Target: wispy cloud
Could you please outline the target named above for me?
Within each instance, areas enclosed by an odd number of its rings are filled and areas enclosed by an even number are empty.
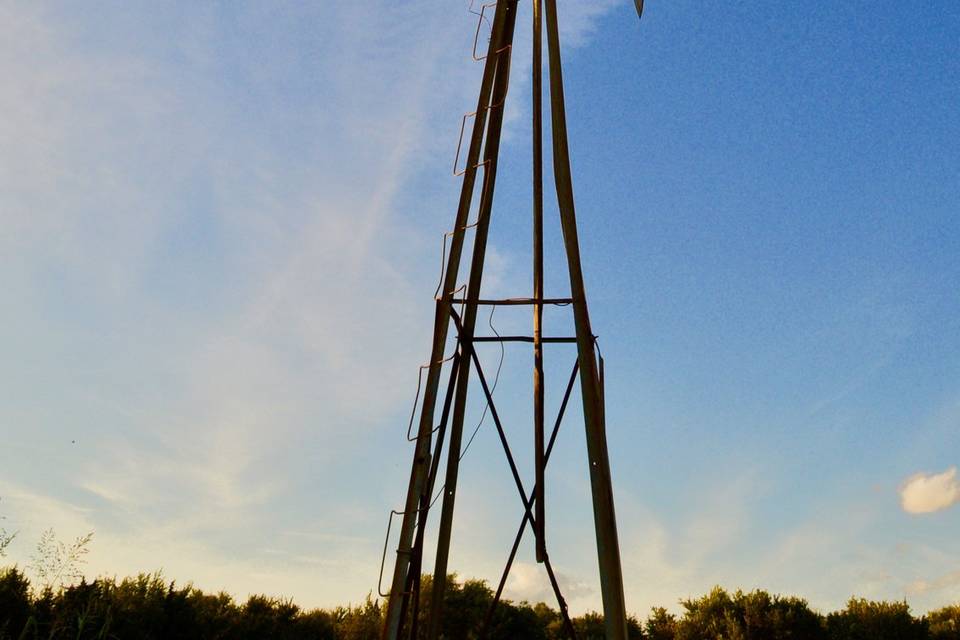
[[[174,8],[153,17],[126,14],[114,24],[55,9],[4,5],[3,22],[18,27],[3,41],[0,142],[0,249],[14,266],[0,276],[11,303],[3,316],[6,360],[0,373],[18,389],[0,411],[5,437],[20,457],[6,462],[11,477],[53,501],[6,500],[8,515],[28,540],[48,525],[69,536],[77,529],[98,529],[90,570],[129,571],[176,563],[183,574],[202,579],[203,563],[246,567],[229,530],[270,536],[276,522],[295,518],[288,512],[312,470],[317,484],[335,483],[329,463],[348,451],[344,434],[369,432],[407,396],[410,375],[427,343],[430,273],[419,253],[423,225],[433,223],[434,211],[406,212],[405,183],[433,164],[431,151],[450,136],[433,123],[439,113],[455,112],[471,75],[451,73],[464,59],[449,54],[464,34],[437,26],[451,16],[425,2],[374,6],[343,2],[320,11],[233,5],[230,18]],[[331,521],[310,519],[313,528],[337,530],[340,503],[316,505]],[[352,571],[358,596],[373,584],[361,571]],[[152,31],[155,18],[168,30],[161,38]],[[354,563],[360,555],[337,549]],[[455,77],[437,90],[437,79]],[[218,573],[243,577],[242,569]],[[313,591],[304,600],[326,597]]]
[[[757,522],[752,504],[769,490],[762,484],[763,474],[759,468],[750,468],[731,473],[726,484],[716,483],[710,486],[698,487],[684,507],[678,507],[679,516],[653,510],[634,500],[628,491],[618,491],[622,562],[625,574],[625,590],[634,610],[642,611],[649,606],[676,606],[679,597],[697,594],[719,583],[739,579],[747,569],[739,561],[750,532]]]
[[[913,595],[920,595],[945,589],[954,588],[960,586],[960,571],[952,571],[937,577],[931,580],[917,580],[910,583],[907,587],[907,592]]]
[[[365,450],[391,451],[390,469],[410,464],[402,443],[402,420],[389,430],[383,425],[407,410],[416,371],[428,346],[439,239],[450,223],[458,182],[447,179],[460,113],[472,109],[480,66],[468,60],[474,24],[466,8],[422,2],[331,2],[317,8],[236,3],[221,9],[186,5],[101,19],[66,8],[3,4],[0,19],[12,28],[0,44],[0,111],[0,250],[6,260],[0,279],[8,303],[2,316],[4,401],[0,405],[5,475],[4,514],[27,542],[49,525],[66,537],[96,529],[90,572],[164,569],[215,588],[290,594],[310,605],[363,596],[374,584],[382,520],[377,497],[385,465]],[[601,12],[570,6],[570,39],[582,42]],[[316,581],[317,567],[334,568],[351,583]],[[492,284],[512,260],[493,247]],[[324,536],[324,555],[316,562],[297,562],[316,555],[312,536]],[[368,443],[385,431],[395,438],[387,446]]]
[[[900,488],[901,505],[904,511],[913,514],[926,514],[944,510],[960,502],[960,483],[957,479],[957,468],[953,467],[939,474],[918,473],[907,479]]]

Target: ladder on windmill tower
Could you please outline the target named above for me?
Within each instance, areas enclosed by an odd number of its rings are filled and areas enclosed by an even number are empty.
[[[545,470],[571,393],[579,376],[585,426],[606,637],[610,640],[627,639],[626,613],[605,428],[602,362],[590,324],[581,267],[567,136],[556,0],[532,0],[533,16],[532,116],[533,120],[533,289],[532,297],[493,300],[480,297],[510,69],[518,0],[494,0],[480,9],[480,20],[491,24],[488,51],[482,58],[484,67],[476,112],[464,117],[460,143],[469,118],[474,118],[463,170],[457,170],[462,149],[458,149],[455,171],[463,180],[454,229],[444,238],[445,268],[436,297],[435,323],[430,361],[420,370],[426,372],[416,436],[408,437],[416,446],[404,510],[392,512],[387,531],[387,545],[394,515],[401,519],[394,569],[387,601],[382,640],[423,637],[419,628],[420,588],[425,534],[435,497],[444,445],[447,449],[445,476],[436,497],[442,496],[436,553],[426,633],[430,640],[440,639],[444,600],[469,378],[474,368],[524,507],[521,523],[480,635],[485,637],[528,524],[534,532],[536,561],[543,564],[557,599],[567,636],[576,638],[545,544]],[[473,345],[483,342],[526,342],[533,346],[534,444],[535,483],[531,492],[524,487],[493,399],[492,391]],[[543,290],[543,46],[544,17],[547,43],[553,168],[561,228],[570,281],[570,298],[544,298]],[[577,357],[550,435],[545,432],[543,346],[555,343],[576,343]],[[478,308],[524,305],[532,309],[533,327],[532,336],[475,336]],[[546,338],[541,333],[543,310],[548,305],[571,307],[576,336]],[[474,232],[472,255],[465,287],[457,287],[466,232]],[[475,222],[468,222],[479,174],[480,196]],[[451,326],[457,339],[452,356],[445,355]],[[443,376],[449,376],[442,399],[439,392]],[[635,0],[638,14],[642,13],[642,0]]]

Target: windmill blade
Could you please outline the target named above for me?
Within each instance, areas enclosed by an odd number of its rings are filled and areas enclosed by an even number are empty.
[[[642,14],[643,10],[644,0],[634,0],[635,2],[636,9],[638,14],[638,17],[642,18]]]

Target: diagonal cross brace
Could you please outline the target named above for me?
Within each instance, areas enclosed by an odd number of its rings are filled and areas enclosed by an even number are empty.
[[[484,638],[492,621],[493,614],[499,602],[529,520],[528,516],[535,500],[535,493],[537,488],[535,485],[534,492],[524,501],[526,511],[522,519],[493,600],[487,612],[481,637]],[[549,461],[568,403],[575,382],[579,371],[579,360],[573,367],[544,456],[544,469]],[[576,639],[576,634],[569,617],[566,603],[561,593],[548,556],[544,556],[544,563],[559,605],[564,622],[565,629],[571,638]]]
[[[492,618],[492,614],[500,597],[508,573],[528,522],[537,530],[537,522],[532,512],[537,490],[535,485],[533,493],[529,494],[525,490],[497,410],[481,364],[470,339],[462,341],[463,347],[469,354],[475,368],[515,482],[525,509],[522,523],[510,555],[507,567],[499,585],[496,597],[492,604],[484,623],[484,635]],[[575,639],[575,634],[567,612],[566,604],[561,592],[548,556],[544,552],[543,561],[563,616],[567,632]],[[579,360],[575,366],[566,390],[556,422],[544,458],[545,466],[554,445],[579,367]],[[456,327],[460,332],[461,320],[455,310],[451,307],[449,311]]]

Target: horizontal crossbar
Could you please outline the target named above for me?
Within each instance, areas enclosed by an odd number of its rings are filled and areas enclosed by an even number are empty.
[[[574,301],[570,298],[546,298],[542,299],[530,298],[490,299],[480,299],[473,301],[463,298],[451,299],[451,303],[456,305],[467,304],[474,304],[484,306],[512,306],[541,304],[546,305],[567,305]]]
[[[481,343],[492,342],[511,342],[534,343],[534,338],[531,336],[482,336],[473,338],[473,342]],[[541,342],[545,344],[554,343],[576,343],[577,339],[574,337],[542,337]]]

